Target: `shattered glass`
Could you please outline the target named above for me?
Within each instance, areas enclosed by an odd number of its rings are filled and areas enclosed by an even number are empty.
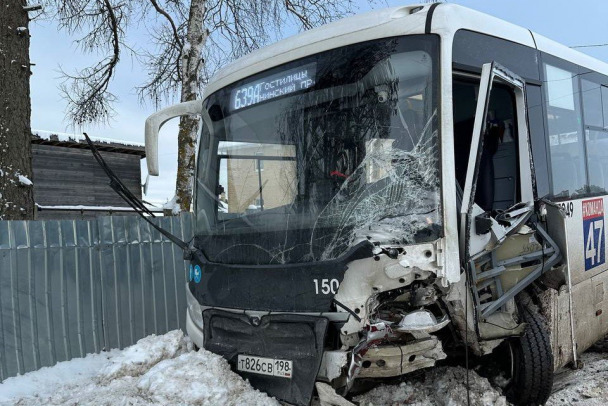
[[[205,115],[198,166],[196,207],[197,219],[195,243],[211,261],[236,264],[282,264],[333,260],[345,254],[360,242],[413,244],[435,240],[441,235],[437,75],[437,39],[432,36],[409,36],[367,42],[337,49],[292,62],[246,79],[210,95],[205,102]],[[307,80],[281,93],[255,94],[253,88],[263,89],[294,78]]]
[[[409,151],[396,148],[389,144],[381,144],[377,138],[370,143],[370,150],[351,176],[342,185],[339,191],[323,209],[318,217],[316,226],[334,225],[335,232],[319,259],[323,260],[332,259],[344,253],[343,249],[366,239],[374,242],[403,244],[426,241],[428,237],[437,238],[440,232],[439,213],[440,198],[439,193],[438,155],[436,146],[437,134],[431,130],[431,121],[435,117],[436,111],[424,128],[414,147]],[[375,171],[382,173],[382,178],[377,180],[372,184],[366,180],[366,173]],[[313,241],[316,234],[313,229]]]

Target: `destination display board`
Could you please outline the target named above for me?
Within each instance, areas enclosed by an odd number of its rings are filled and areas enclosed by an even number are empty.
[[[230,94],[230,110],[234,111],[248,107],[262,102],[310,88],[315,85],[316,63],[310,63],[300,67],[294,68],[279,72],[273,74],[250,82],[245,83],[233,89]]]

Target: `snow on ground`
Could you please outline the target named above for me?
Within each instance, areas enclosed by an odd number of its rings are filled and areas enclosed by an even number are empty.
[[[423,380],[407,381],[397,385],[382,385],[354,399],[362,406],[369,406],[416,405],[423,406],[440,405],[451,406],[467,404],[466,378],[466,369],[459,367],[438,367],[427,371]],[[477,375],[473,370],[469,372],[470,395],[470,406],[504,406],[508,404],[504,396],[490,385],[488,380]]]
[[[150,336],[142,339],[136,344],[122,351],[114,350],[108,353],[93,355],[60,363],[55,366],[5,380],[0,386],[0,405],[160,405],[250,405],[255,406],[278,405],[277,401],[256,390],[230,370],[228,363],[221,357],[203,350],[195,352],[189,339],[177,330],[161,336]]]
[[[80,385],[84,385],[92,379],[100,369],[108,363],[108,361],[120,353],[120,350],[114,350],[98,354],[90,354],[83,358],[76,358],[67,362],[62,362],[52,367],[43,368],[37,371],[13,378],[9,378],[0,384],[0,405],[8,404],[12,403],[17,399],[34,394],[46,395],[51,393],[57,389],[63,382],[68,382],[75,386]]]
[[[582,355],[583,368],[575,371],[567,370],[560,374],[556,375],[554,386],[554,391],[547,404],[554,406],[570,405],[574,404],[584,406],[599,406],[608,404],[608,353],[589,352]]]
[[[5,380],[0,386],[0,405],[37,405],[41,404],[60,405],[197,405],[218,406],[228,405],[279,406],[277,401],[254,389],[231,370],[223,358],[204,350],[194,351],[191,341],[177,330],[161,336],[150,336],[142,339],[136,344],[123,350],[116,350],[60,363],[55,366]],[[453,406],[466,404],[466,370],[460,367],[440,367],[428,370],[421,376],[416,376],[397,385],[382,385],[353,399],[361,406],[415,405],[420,406]],[[547,404],[552,406],[573,405],[608,405],[608,352],[591,352],[583,355],[584,368],[576,371],[566,370],[556,376],[555,391]],[[470,370],[471,406],[508,406],[505,397],[485,379]]]
[[[362,406],[382,406],[405,405],[428,406],[454,406],[467,404],[466,391],[466,370],[460,367],[440,367],[427,370],[423,379],[407,381],[398,385],[384,385],[376,388],[354,399]],[[594,348],[601,353],[591,351],[582,355],[583,368],[575,371],[566,368],[560,371],[555,377],[553,392],[546,405],[551,406],[564,406],[568,405],[587,406],[601,406],[608,405],[608,341],[606,341],[603,348]],[[473,370],[469,375],[471,390],[471,405],[475,406],[510,405],[497,389],[491,386],[487,379],[479,376]]]

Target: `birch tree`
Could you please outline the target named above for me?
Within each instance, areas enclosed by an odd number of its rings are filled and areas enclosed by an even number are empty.
[[[139,58],[146,70],[146,81],[135,86],[142,103],[151,102],[157,108],[167,103],[200,99],[202,89],[212,74],[220,67],[230,61],[280,38],[285,28],[294,27],[301,31],[326,23],[351,13],[353,9],[352,0],[134,0],[48,0],[62,30],[83,36],[76,42],[86,52],[104,52],[104,57],[97,63],[74,73],[64,73],[66,80],[62,89],[68,104],[68,120],[77,125],[108,120],[112,115],[117,98],[112,92],[111,83],[122,55],[127,52]],[[195,117],[182,117],[179,124],[178,145],[178,169],[176,187],[176,203],[181,210],[190,210],[195,164],[194,160],[198,121]],[[129,42],[127,33],[142,21],[148,29],[150,45]]]
[[[29,81],[30,75],[28,15],[28,8],[25,0],[4,0],[0,13],[0,92],[0,220],[32,219],[34,215],[34,206],[32,186],[31,141],[30,118],[31,113]]]

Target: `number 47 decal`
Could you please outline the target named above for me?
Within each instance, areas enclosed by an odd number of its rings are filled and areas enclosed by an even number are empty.
[[[605,249],[604,226],[604,215],[603,198],[582,201],[584,244],[585,270],[589,270],[605,263]]]
[[[603,263],[601,255],[603,246],[603,237],[604,219],[592,221],[589,227],[588,232],[585,250],[585,259],[590,260],[592,268],[593,267],[602,263]],[[598,240],[596,246],[595,239],[595,231],[599,229],[599,235]]]

